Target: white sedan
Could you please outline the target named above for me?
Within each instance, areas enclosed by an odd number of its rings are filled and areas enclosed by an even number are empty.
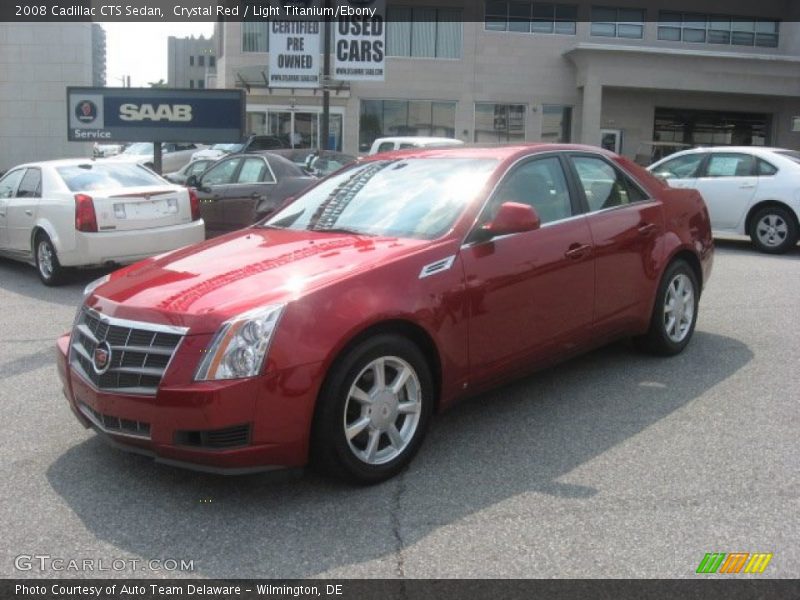
[[[205,238],[205,227],[200,215],[199,201],[194,192],[170,183],[141,165],[81,159],[69,159],[25,164],[11,169],[0,180],[0,254],[34,264],[43,283],[54,286],[62,281],[67,267],[103,265],[108,263],[125,264],[201,241]]]
[[[800,229],[800,152],[788,149],[756,147],[715,147],[693,149],[672,154],[648,167],[650,171],[673,187],[697,189],[703,195],[709,211],[712,227],[715,232],[749,235],[753,243],[760,251],[770,253],[784,253],[796,246]]]

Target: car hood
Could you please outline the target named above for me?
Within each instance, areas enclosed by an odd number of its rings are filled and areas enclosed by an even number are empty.
[[[109,281],[99,287],[87,301],[87,305],[108,316],[189,327],[195,334],[215,331],[221,322],[232,316],[258,306],[292,301],[317,288],[419,251],[432,244],[424,240],[371,237],[336,233],[250,228],[143,261],[114,273]]]

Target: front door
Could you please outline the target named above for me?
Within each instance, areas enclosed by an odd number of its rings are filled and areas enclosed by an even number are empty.
[[[205,223],[207,239],[228,232],[225,222],[223,202],[228,188],[236,176],[242,157],[233,157],[220,162],[204,173],[200,180],[197,190],[200,207],[201,215]]]
[[[17,169],[5,174],[0,180],[0,248],[8,249],[10,247],[9,238],[9,206],[24,175],[25,169]]]
[[[252,225],[256,220],[256,209],[260,203],[267,200],[268,193],[274,186],[275,178],[264,157],[252,156],[244,158],[235,180],[227,189],[223,205],[224,226],[227,231],[237,230]]]
[[[472,378],[477,381],[489,379],[504,372],[579,346],[591,326],[593,308],[594,264],[591,235],[585,216],[577,215],[560,159],[557,155],[529,160],[517,166],[501,182],[479,220],[479,225],[489,221],[499,205],[505,202],[523,202],[535,207],[542,224],[537,230],[496,238],[488,241],[468,243],[462,251],[469,307],[469,347]]]
[[[7,209],[8,235],[8,247],[13,250],[25,253],[32,251],[31,240],[31,234],[35,224],[36,215],[41,195],[41,172],[39,168],[28,168],[20,182],[15,197],[9,199]]]

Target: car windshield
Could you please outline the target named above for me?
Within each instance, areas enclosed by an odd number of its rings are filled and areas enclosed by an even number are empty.
[[[213,145],[211,149],[226,152],[238,152],[243,146],[243,144],[229,143],[223,144],[217,144]]]
[[[800,152],[796,151],[788,150],[783,150],[775,152],[795,162],[800,163]]]
[[[492,159],[442,158],[417,159],[412,158],[369,162],[358,165],[323,181],[265,222],[263,226],[298,230],[343,231],[368,235],[434,239],[448,231],[465,208],[484,186],[498,163]]]
[[[149,170],[136,164],[111,164],[99,162],[95,163],[58,167],[56,170],[70,191],[88,191],[117,188],[122,188],[155,185],[159,185],[165,183],[162,179]]]
[[[153,154],[153,144],[144,142],[139,143],[135,143],[130,146],[123,151],[123,154],[130,155],[149,155]]]

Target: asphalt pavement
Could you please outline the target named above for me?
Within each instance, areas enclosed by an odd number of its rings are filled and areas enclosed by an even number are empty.
[[[800,454],[797,441],[800,428],[800,248],[782,257],[758,254],[743,240],[718,241],[713,275],[701,301],[696,335],[684,354],[666,360],[638,354],[629,343],[620,342],[469,401],[436,418],[419,455],[403,475],[375,487],[349,487],[312,474],[281,480],[262,475],[232,478],[183,471],[110,448],[74,419],[61,392],[54,361],[54,339],[70,327],[84,285],[99,273],[83,272],[64,288],[44,288],[31,267],[0,258],[0,416],[3,426],[0,497],[4,533],[0,550],[0,577],[538,577],[691,578],[706,552],[768,552],[774,555],[763,575],[738,577],[800,577]],[[74,570],[70,561],[94,560],[93,570]],[[173,570],[170,560],[191,562],[191,570]]]

